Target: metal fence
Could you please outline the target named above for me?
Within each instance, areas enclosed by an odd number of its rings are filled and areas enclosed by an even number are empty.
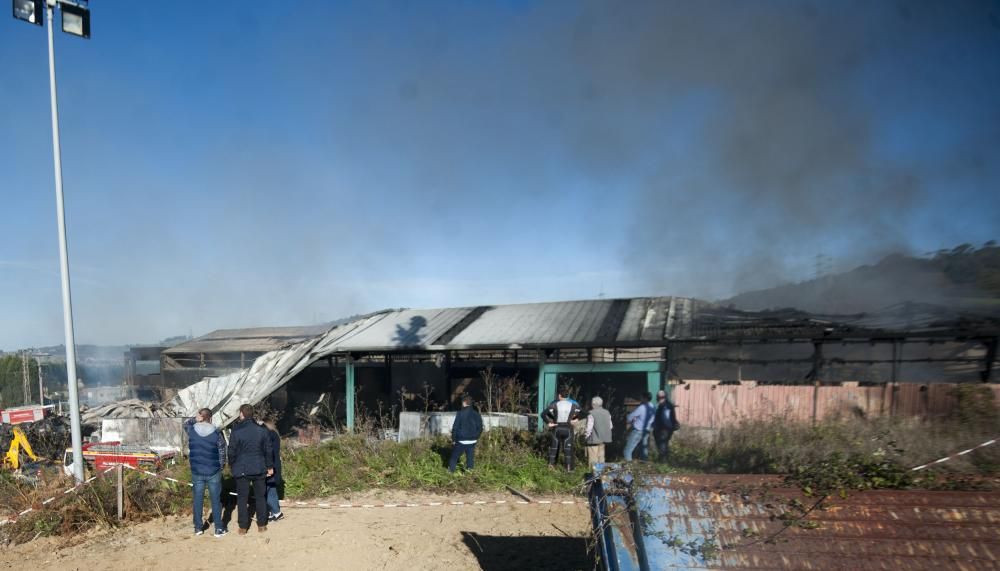
[[[696,427],[717,428],[743,420],[763,420],[778,417],[801,421],[822,420],[850,416],[876,417],[881,416],[940,417],[955,413],[958,401],[954,391],[960,384],[950,383],[916,384],[908,383],[889,383],[871,386],[861,386],[848,384],[837,386],[807,385],[803,386],[761,385],[751,382],[736,384],[723,384],[713,381],[690,381],[682,385],[675,386],[672,395],[677,407],[678,418],[682,425]],[[978,385],[992,391],[994,402],[1000,402],[1000,385]]]

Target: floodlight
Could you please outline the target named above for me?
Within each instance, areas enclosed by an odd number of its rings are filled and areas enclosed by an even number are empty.
[[[14,18],[41,26],[43,25],[44,15],[44,0],[13,0],[13,14]]]
[[[66,3],[61,3],[62,25],[63,32],[81,37],[86,39],[90,37],[90,16],[89,9],[83,6]]]

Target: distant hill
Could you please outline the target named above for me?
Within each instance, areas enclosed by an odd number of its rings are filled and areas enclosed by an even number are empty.
[[[792,308],[819,313],[857,313],[874,311],[902,302],[928,303],[962,311],[989,314],[1000,314],[1000,247],[992,240],[978,249],[968,244],[919,257],[897,254],[889,255],[876,264],[859,267],[847,272],[829,275],[803,282],[743,293],[721,302],[745,310]]]

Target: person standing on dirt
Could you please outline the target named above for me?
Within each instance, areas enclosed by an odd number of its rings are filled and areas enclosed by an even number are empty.
[[[588,463],[592,466],[605,463],[605,446],[612,441],[612,420],[609,411],[603,408],[603,399],[599,396],[594,396],[591,400],[591,409],[588,415],[584,434],[588,459]]]
[[[543,417],[549,428],[553,429],[549,453],[549,465],[554,468],[561,447],[562,448],[566,470],[573,471],[573,424],[581,413],[579,405],[568,398],[568,393],[567,389],[561,389],[557,396],[557,400],[552,402],[543,413]]]
[[[245,535],[250,528],[249,499],[250,488],[252,484],[255,502],[255,510],[258,532],[267,531],[268,513],[266,498],[266,478],[274,475],[270,437],[267,430],[254,421],[254,407],[248,403],[240,406],[239,420],[232,430],[228,451],[231,473],[236,480],[239,535]]]
[[[655,412],[653,426],[653,434],[657,449],[657,460],[660,462],[666,462],[669,456],[669,444],[673,433],[680,427],[676,417],[675,406],[669,399],[665,391],[660,389],[657,394],[657,406]]]
[[[204,534],[203,516],[204,494],[207,486],[211,505],[212,520],[215,528],[214,536],[218,538],[224,536],[227,532],[222,522],[223,509],[221,504],[222,484],[222,473],[226,458],[226,443],[221,433],[212,423],[212,410],[202,407],[193,419],[188,419],[184,424],[189,444],[189,458],[192,476],[193,496],[193,521],[196,537]]]
[[[462,399],[462,409],[457,413],[452,429],[453,448],[449,464],[449,472],[454,473],[460,456],[464,453],[466,458],[465,470],[472,470],[474,466],[474,449],[483,430],[483,424],[481,415],[473,405],[473,399],[468,395],[464,395]]]
[[[281,465],[280,448],[280,436],[273,421],[268,420],[261,423],[267,429],[271,447],[271,458],[273,469],[273,474],[267,478],[265,482],[267,490],[266,501],[269,512],[268,521],[273,522],[285,518],[280,508],[279,495],[279,488],[283,485]]]
[[[627,436],[624,451],[624,461],[632,461],[634,452],[638,451],[639,460],[649,460],[647,451],[649,431],[653,423],[654,409],[650,403],[651,395],[648,391],[641,394],[641,403],[626,417],[630,431]]]

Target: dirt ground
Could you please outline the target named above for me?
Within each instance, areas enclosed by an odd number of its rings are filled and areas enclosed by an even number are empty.
[[[325,508],[284,506],[286,518],[269,526],[266,533],[258,533],[254,525],[247,536],[237,536],[235,521],[229,523],[230,534],[217,540],[210,533],[194,537],[189,517],[171,517],[114,530],[99,530],[74,538],[43,538],[0,551],[0,569],[127,570],[139,569],[212,570],[252,565],[258,569],[376,569],[380,570],[471,569],[498,571],[521,569],[592,569],[586,550],[590,514],[585,504],[469,505],[473,500],[518,499],[504,495],[436,497],[424,494],[393,493],[324,500],[331,503],[463,501],[467,504],[400,508]]]

